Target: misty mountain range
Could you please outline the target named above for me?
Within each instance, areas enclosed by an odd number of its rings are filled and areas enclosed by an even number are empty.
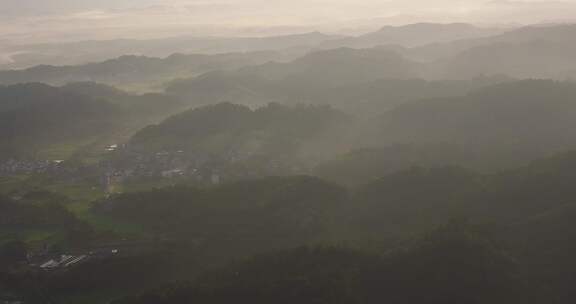
[[[172,304],[176,303],[393,304],[574,304],[576,192],[576,24],[535,25],[513,28],[483,28],[461,23],[445,24],[422,23],[382,29],[353,37],[318,33],[258,38],[171,38],[151,40],[115,40],[36,45],[1,45],[5,63],[0,71],[0,303]]]
[[[7,46],[0,51],[9,55],[8,63],[4,63],[6,68],[30,67],[37,64],[74,65],[89,62],[96,62],[124,55],[135,55],[153,57],[166,57],[176,53],[195,54],[212,54],[236,52],[250,52],[282,50],[299,53],[312,47],[323,41],[340,38],[340,36],[328,35],[316,32],[283,36],[261,37],[231,38],[209,37],[205,38],[193,37],[179,37],[149,40],[134,40],[128,39],[104,41],[84,41],[55,44],[25,45]]]
[[[162,84],[177,78],[188,78],[214,71],[232,71],[245,67],[242,72],[253,70],[271,77],[282,77],[294,72],[298,65],[307,66],[309,60],[316,62],[348,69],[337,62],[348,62],[358,69],[371,75],[355,75],[358,81],[369,79],[406,78],[445,79],[473,78],[481,76],[506,76],[514,78],[550,78],[564,80],[573,77],[576,68],[570,65],[573,55],[575,26],[569,25],[527,27],[502,33],[498,30],[482,29],[463,24],[440,25],[430,24],[418,24],[404,27],[387,27],[377,32],[353,38],[337,38],[318,33],[290,36],[263,38],[248,38],[239,41],[213,42],[222,48],[212,51],[199,49],[193,50],[177,49],[185,53],[195,52],[206,55],[193,55],[162,53],[163,58],[140,56],[125,56],[101,62],[80,65],[54,66],[43,65],[21,70],[10,70],[0,71],[0,83],[9,84],[32,82],[43,82],[59,85],[74,81],[95,81],[137,90],[158,90]],[[379,53],[385,54],[384,50],[389,52],[387,66],[383,66],[382,58],[373,58],[376,75],[355,64],[353,57]],[[318,75],[305,73],[316,80],[329,77],[324,73],[336,72],[309,67]],[[291,61],[290,65],[268,63]],[[367,66],[371,66],[370,58],[363,58]],[[90,54],[96,54],[94,47],[89,46]],[[238,52],[223,54],[211,54],[216,52]],[[166,49],[175,49],[168,43]],[[154,55],[160,53],[142,52]]]
[[[210,71],[234,69],[244,66],[264,63],[273,60],[282,60],[284,55],[274,52],[253,52],[251,53],[232,53],[217,55],[192,55],[174,54],[164,58],[159,58],[129,55],[97,63],[89,63],[84,65],[70,66],[58,66],[42,65],[22,70],[0,71],[0,83],[9,84],[31,82],[43,82],[56,85],[62,85],[70,82],[89,81],[113,84],[122,86],[139,85],[157,86],[162,84],[162,81],[168,81],[174,78],[196,76]]]
[[[7,69],[27,68],[36,65],[49,63],[53,65],[74,65],[90,62],[96,62],[124,55],[135,55],[153,57],[166,57],[175,53],[194,54],[213,54],[235,52],[282,51],[293,54],[300,54],[313,49],[330,49],[343,47],[358,48],[369,48],[385,45],[394,45],[406,47],[422,46],[433,43],[448,42],[463,39],[469,39],[495,35],[504,31],[496,28],[480,28],[466,24],[444,24],[423,23],[396,27],[388,25],[377,31],[361,35],[356,37],[324,34],[317,32],[281,36],[236,38],[214,37],[205,38],[189,37],[179,37],[150,40],[132,40],[128,39],[104,41],[85,41],[55,44],[25,45],[7,45],[0,49],[6,58],[4,64],[0,63],[0,67]]]
[[[121,114],[125,137],[145,126],[147,122],[154,123],[182,109],[226,102],[260,107],[272,102],[291,105],[303,104],[330,105],[340,110],[356,115],[375,117],[390,110],[389,115],[403,116],[402,105],[416,100],[437,98],[442,99],[465,95],[471,92],[497,84],[527,78],[569,79],[574,71],[569,63],[574,55],[571,48],[576,27],[568,25],[523,28],[503,33],[499,30],[481,29],[465,24],[417,24],[401,27],[386,27],[379,31],[354,38],[331,37],[317,33],[302,35],[244,40],[222,45],[222,50],[239,51],[232,45],[243,46],[248,52],[191,55],[175,54],[162,58],[128,55],[97,63],[63,66],[38,66],[27,69],[0,71],[0,82],[9,85],[39,81],[62,88],[45,87],[41,90],[51,90],[107,102]],[[418,136],[431,139],[432,126],[425,126],[426,132],[414,131]],[[156,91],[152,94],[128,93],[118,90],[113,86],[139,91]],[[301,50],[295,53],[284,50],[298,45],[308,47],[309,53]],[[393,144],[399,136],[406,136],[406,143],[416,139],[411,136],[400,133],[389,139]],[[43,88],[37,85],[30,85],[32,97],[41,98],[32,88]],[[18,85],[16,92],[25,91],[26,85]],[[399,126],[405,132],[416,126]],[[410,121],[410,118],[397,118],[399,122]],[[256,51],[268,48],[276,51]],[[66,110],[53,115],[64,115]],[[457,117],[451,115],[446,122]],[[14,90],[9,86],[4,89]]]

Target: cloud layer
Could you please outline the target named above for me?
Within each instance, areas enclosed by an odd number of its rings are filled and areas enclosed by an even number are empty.
[[[186,32],[210,34],[210,30],[258,28],[263,27],[318,27],[324,29],[331,25],[335,27],[376,18],[382,22],[403,23],[428,21],[435,22],[532,23],[576,18],[576,0],[553,1],[477,0],[275,0],[54,0],[0,0],[0,17],[4,20],[0,29],[0,39],[40,40],[110,38],[128,36],[177,34]]]

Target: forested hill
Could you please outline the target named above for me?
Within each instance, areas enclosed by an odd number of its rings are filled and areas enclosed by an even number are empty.
[[[318,297],[327,297],[340,292],[340,287],[347,286],[346,296],[365,299],[359,303],[374,303],[364,297],[371,295],[377,299],[388,299],[394,303],[428,303],[417,295],[406,294],[395,289],[384,293],[366,293],[365,287],[384,288],[379,280],[360,279],[369,272],[401,289],[418,289],[428,297],[477,299],[489,296],[497,303],[531,303],[530,298],[536,303],[545,299],[552,299],[552,303],[563,303],[571,297],[570,275],[576,268],[571,259],[576,250],[571,240],[574,236],[574,203],[570,202],[576,195],[569,181],[574,177],[575,154],[571,152],[537,161],[513,170],[487,175],[456,167],[414,168],[383,176],[350,191],[319,179],[306,177],[269,178],[231,183],[207,189],[177,187],[119,195],[96,205],[96,211],[129,222],[143,225],[155,233],[203,241],[199,255],[207,262],[236,255],[243,256],[258,252],[264,243],[275,250],[318,242],[351,244],[366,251],[379,253],[383,263],[353,254],[344,248],[342,260],[322,249],[302,250],[269,254],[231,264],[221,274],[211,273],[188,285],[175,285],[166,289],[160,288],[124,303],[152,303],[151,298],[163,304],[175,299],[195,299],[199,297],[212,303],[248,288],[253,292],[244,296],[259,302],[261,298],[281,300],[286,295],[279,290],[297,288],[292,296],[306,298],[306,291],[315,290]],[[441,272],[443,280],[434,280],[428,271],[437,275]],[[280,280],[277,284],[264,284],[269,280]],[[348,297],[341,303],[357,303]],[[412,275],[426,279],[414,281]]]
[[[225,70],[234,69],[249,65],[261,64],[273,60],[280,60],[283,56],[279,53],[262,51],[249,53],[233,53],[209,55],[200,54],[194,55],[174,54],[164,58],[130,55],[126,55],[105,61],[76,65],[60,66],[42,65],[20,70],[8,70],[0,71],[0,84],[13,84],[31,82],[42,82],[54,85],[62,85],[69,82],[86,81],[92,81],[116,85],[132,86],[153,84],[157,85],[174,78],[183,77],[189,77],[216,70]]]
[[[383,79],[407,79],[418,78],[421,66],[407,59],[395,52],[385,48],[359,49],[341,48],[337,49],[312,52],[306,55],[286,63],[272,62],[260,65],[248,66],[230,74],[234,76],[233,80],[238,81],[236,87],[243,87],[242,78],[249,81],[254,78],[259,79],[277,81],[284,81],[290,84],[300,86],[304,90],[320,86],[333,86],[355,84]],[[168,85],[167,92],[182,96],[193,96],[198,93],[198,87],[193,85],[198,79],[191,78],[172,82]],[[217,88],[229,89],[225,82],[221,84],[216,83]],[[199,80],[208,78],[209,74],[202,76]],[[249,90],[257,93],[256,87]]]
[[[455,143],[475,151],[478,158],[488,160],[494,157],[500,158],[501,163],[510,165],[559,152],[576,147],[576,138],[570,130],[576,129],[576,85],[568,82],[557,82],[549,80],[526,80],[488,87],[460,97],[436,99],[404,104],[385,114],[382,121],[384,133],[381,139],[388,142],[399,143]]]
[[[166,83],[165,92],[198,105],[210,104],[227,101],[250,105],[262,105],[270,102],[328,104],[355,110],[361,107],[360,102],[372,105],[369,111],[385,109],[391,105],[415,97],[431,94],[444,96],[455,92],[486,83],[483,79],[473,83],[428,83],[420,78],[422,66],[405,58],[398,53],[385,48],[361,49],[342,48],[338,49],[312,52],[289,62],[269,62],[264,64],[249,66],[233,71],[220,71],[208,73],[195,77],[179,79]]]
[[[149,124],[157,122],[185,108],[177,99],[164,94],[155,94],[133,95],[102,84],[88,82],[84,83],[72,83],[62,87],[54,87],[43,84],[31,83],[0,87],[0,152],[1,157],[31,157],[35,158],[62,157],[68,153],[54,153],[44,154],[45,150],[64,151],[71,152],[100,138],[114,139],[117,133],[121,134],[125,133],[130,134]]]
[[[262,153],[268,153],[289,154],[298,150],[303,143],[321,139],[321,135],[332,134],[351,119],[347,115],[327,106],[286,106],[278,104],[271,104],[253,110],[245,106],[228,103],[221,103],[214,105],[197,108],[174,116],[157,125],[150,126],[137,133],[131,140],[131,146],[136,149],[144,149],[149,151],[178,150],[184,150],[190,153],[207,153],[217,155],[232,153],[238,156]]]
[[[0,87],[0,140],[1,154],[8,155],[17,154],[21,156],[35,153],[40,147],[97,136],[109,131],[116,125],[121,113],[120,109],[106,101],[71,93],[60,89],[41,84],[25,84],[5,87]]]

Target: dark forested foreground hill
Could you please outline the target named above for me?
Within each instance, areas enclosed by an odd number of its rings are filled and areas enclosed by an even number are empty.
[[[452,301],[467,303],[571,303],[573,299],[571,282],[574,271],[572,238],[575,194],[572,185],[576,160],[574,153],[565,153],[549,159],[543,159],[517,169],[487,175],[457,167],[413,168],[390,174],[384,169],[377,179],[348,190],[335,184],[311,177],[279,177],[242,181],[207,187],[180,186],[114,195],[95,203],[91,211],[94,215],[128,225],[142,227],[140,233],[153,240],[169,239],[175,244],[152,251],[144,249],[110,260],[97,260],[47,277],[48,294],[55,299],[67,299],[71,296],[109,293],[113,297],[142,293],[144,288],[153,288],[142,296],[123,299],[120,303],[163,303],[204,301],[227,304],[231,297],[242,302],[277,301],[334,301],[334,297],[345,303],[368,303],[386,301],[394,303],[434,303]],[[41,202],[42,193],[29,193],[14,201],[10,199],[2,200],[2,227],[40,227],[67,230],[71,225],[60,227],[58,222],[77,223],[72,216],[50,202]],[[8,273],[19,286],[7,285],[33,300],[42,295],[27,287],[30,282],[17,271]],[[300,245],[345,244],[353,249],[289,249]],[[203,269],[225,265],[231,259],[242,259],[217,271],[210,271],[198,276]],[[455,218],[469,218],[468,223],[460,219],[436,231],[435,227],[441,226]],[[11,247],[2,247],[2,253],[14,258]],[[164,288],[170,281],[193,281]],[[83,232],[83,241],[90,241],[87,232]],[[416,237],[428,231],[435,231],[424,237]],[[246,256],[259,255],[246,261]],[[122,238],[111,234],[108,238]]]
[[[519,278],[517,266],[509,256],[494,244],[483,240],[477,234],[455,226],[449,226],[435,232],[421,242],[383,256],[337,247],[305,247],[273,254],[262,255],[230,265],[225,269],[208,273],[191,284],[183,284],[112,302],[129,304],[176,303],[229,303],[233,302],[248,303],[394,303],[400,304],[445,303],[535,303],[552,300],[532,284]]]
[[[240,208],[246,212],[263,208],[277,215],[287,216],[296,222],[295,227],[304,227],[312,223],[330,225],[335,219],[329,220],[323,216],[344,218],[355,221],[347,228],[353,231],[365,231],[355,236],[361,238],[406,235],[412,232],[425,231],[454,217],[464,217],[509,227],[569,206],[574,194],[570,181],[573,175],[574,153],[567,153],[534,162],[529,165],[495,174],[481,174],[474,171],[455,166],[407,168],[391,174],[383,170],[380,177],[352,188],[353,194],[348,198],[343,188],[316,178],[298,177],[278,177],[228,183],[208,191],[196,188],[181,188],[154,190],[144,193],[131,193],[118,196],[100,204],[99,211],[140,223],[153,222],[149,227],[167,232],[181,225],[197,225],[203,211],[224,212],[221,225],[234,222],[226,218],[229,208]],[[305,212],[321,212],[314,215],[299,215],[299,208],[304,208]],[[349,211],[339,215],[334,210],[343,208]],[[206,229],[195,229],[198,234],[208,233]],[[189,233],[193,230],[184,229],[179,232]],[[207,225],[215,224],[213,220],[208,220]],[[351,200],[349,204],[341,203]]]
[[[148,227],[152,233],[193,241],[200,246],[194,254],[206,263],[305,244],[345,243],[358,249],[301,249],[256,257],[231,264],[221,270],[203,275],[196,282],[150,292],[143,296],[124,300],[128,303],[163,303],[205,301],[211,303],[227,303],[231,297],[242,302],[277,301],[334,301],[334,296],[344,303],[369,303],[387,301],[394,303],[433,303],[457,300],[461,303],[569,303],[573,297],[570,284],[575,269],[570,257],[576,252],[569,240],[573,235],[573,201],[575,193],[571,186],[575,159],[574,153],[567,153],[500,174],[484,175],[456,167],[415,168],[380,178],[349,193],[335,185],[308,177],[272,178],[229,184],[210,189],[178,188],[122,195],[96,205],[95,211]],[[424,237],[411,237],[433,230]]]

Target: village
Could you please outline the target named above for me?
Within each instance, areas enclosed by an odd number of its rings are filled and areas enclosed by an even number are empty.
[[[64,160],[14,159],[0,160],[0,177],[43,175],[55,181],[76,182],[86,179],[98,180],[98,185],[104,193],[109,194],[117,192],[120,185],[127,182],[135,182],[152,180],[174,182],[185,180],[189,183],[195,183],[205,185],[216,185],[223,182],[269,175],[286,174],[304,174],[308,171],[303,165],[299,166],[269,157],[258,159],[258,167],[253,167],[255,162],[248,164],[243,163],[253,156],[232,151],[217,155],[197,152],[191,153],[183,150],[152,152],[133,151],[128,145],[113,144],[105,147],[102,160],[93,164],[71,163]]]

